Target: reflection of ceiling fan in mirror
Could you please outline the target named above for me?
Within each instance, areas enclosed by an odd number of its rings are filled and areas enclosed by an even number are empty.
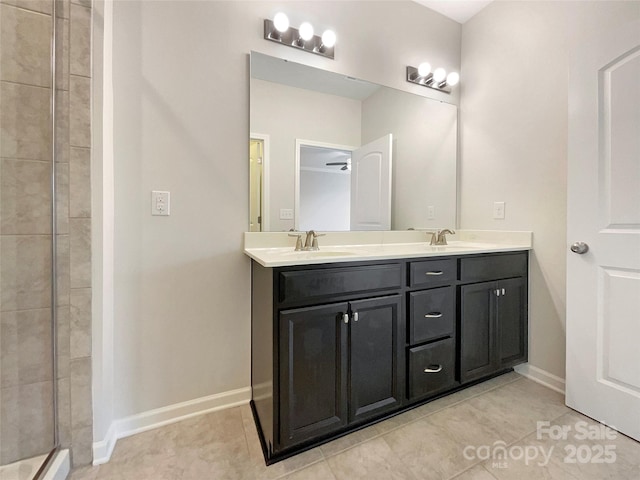
[[[328,162],[324,164],[327,166],[341,166],[343,167],[339,169],[343,171],[352,169],[351,168],[351,159],[347,159],[347,161],[333,162]]]

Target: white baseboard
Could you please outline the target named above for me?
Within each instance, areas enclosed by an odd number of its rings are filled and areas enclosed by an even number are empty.
[[[70,472],[70,463],[69,450],[65,449],[58,452],[56,456],[51,465],[44,475],[43,480],[65,480]]]
[[[545,386],[564,395],[565,393],[565,380],[562,378],[527,363],[513,367],[514,370],[521,375]]]
[[[117,421],[113,421],[110,425],[104,439],[93,443],[93,465],[99,465],[108,462],[111,457],[114,448],[117,440],[119,438],[117,434]]]
[[[241,405],[248,403],[251,398],[251,387],[238,389],[171,405],[137,414],[113,421],[104,439],[93,444],[93,465],[99,465],[108,462],[118,439],[122,438],[200,415]]]

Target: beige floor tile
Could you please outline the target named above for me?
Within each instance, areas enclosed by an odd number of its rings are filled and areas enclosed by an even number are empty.
[[[242,446],[237,440],[232,442],[214,443],[207,447],[201,447],[195,450],[183,449],[176,458],[176,466],[179,473],[177,478],[184,480],[216,479],[235,480],[249,480],[255,478],[245,442]]]
[[[486,445],[498,441],[503,441],[508,444],[520,439],[512,430],[512,426],[500,417],[477,409],[472,406],[468,402],[467,401],[431,415],[426,419],[431,423],[440,427],[445,430],[458,442],[465,445]]]
[[[429,402],[418,407],[412,410],[420,418],[437,412],[468,399],[468,393],[464,390]]]
[[[470,388],[471,389],[482,392],[491,390],[495,388],[500,387],[519,380],[526,378],[519,374],[514,371],[511,371],[490,379],[482,382]]]
[[[417,408],[413,409],[385,420],[374,425],[374,427],[379,434],[384,434],[420,419],[425,415],[424,410],[420,410],[421,406]]]
[[[402,461],[393,452],[382,438],[377,438],[343,452],[326,460],[337,480],[352,480],[363,479],[370,480],[413,479],[414,477]]]
[[[463,452],[466,445],[458,441],[445,429],[430,422],[429,417],[425,418],[389,433],[382,437],[402,461],[418,479],[440,480],[449,478],[464,471],[478,461],[472,462],[464,458]]]
[[[82,467],[74,470],[69,474],[68,480],[96,480],[99,472],[99,466],[90,466],[86,467]]]
[[[264,456],[253,417],[250,408],[245,408],[244,405],[241,409],[242,420],[245,438],[247,443],[250,456],[254,463],[264,462]]]
[[[506,385],[470,399],[467,403],[472,407],[499,421],[505,422],[512,427],[506,431],[517,438],[521,438],[534,431],[538,421],[551,421],[569,411],[564,404],[564,397],[560,394],[528,380],[524,379]]]
[[[242,417],[244,432],[251,464],[253,478],[257,480],[262,479],[266,480],[279,478],[286,475],[296,472],[323,460],[324,457],[319,447],[312,449],[266,467],[264,457],[251,411],[248,406],[238,407]]]
[[[499,480],[517,478],[521,480],[545,478],[563,480],[567,479],[586,480],[609,479],[614,480],[637,480],[640,476],[640,444],[622,435],[617,434],[615,439],[608,439],[604,437],[600,440],[580,438],[580,429],[589,426],[600,429],[598,424],[581,415],[571,412],[549,423],[554,426],[564,426],[569,427],[564,435],[559,438],[548,434],[544,431],[535,432],[509,448],[505,463],[499,463],[489,460],[483,466]],[[520,452],[525,452],[522,459]]]
[[[371,426],[366,428],[359,430],[325,444],[319,447],[326,459],[327,458],[337,454],[347,449],[365,442],[379,435],[380,433],[377,428],[377,426]]]
[[[570,433],[564,441],[536,435],[537,422],[546,420],[551,425],[567,425],[574,433],[578,425],[598,427],[595,422],[565,407],[563,396],[515,374],[508,374],[424,405],[411,411],[266,467],[250,407],[246,405],[193,418],[118,441],[111,462],[98,467],[73,471],[72,480],[273,480],[282,478],[289,480],[426,479],[441,480],[453,478],[457,480],[598,479],[640,480],[640,444],[620,434],[608,441],[578,440]],[[616,458],[614,463],[566,463],[569,443],[595,454],[607,445],[613,445]],[[527,460],[496,456],[495,460],[482,455],[500,453],[499,445],[510,451],[535,453],[538,457]]]
[[[182,480],[182,474],[177,457],[173,455],[166,455],[162,453],[136,455],[126,461],[116,462],[111,462],[101,465],[95,480]]]
[[[152,430],[118,440],[116,444],[110,460],[104,467],[114,465],[125,464],[139,457],[144,457],[148,456],[153,457],[171,456],[175,455],[176,450],[173,440],[175,433],[169,426]]]
[[[202,446],[206,446],[214,442],[238,440],[240,439],[244,440],[244,434],[243,421],[240,409],[237,407],[191,418],[171,425],[167,429],[171,431],[171,438],[176,448],[198,448]]]
[[[321,461],[299,471],[282,478],[288,480],[335,480],[335,477],[332,472],[326,461]]]
[[[492,475],[481,465],[478,465],[470,469],[455,477],[454,476],[454,480],[496,480],[496,478]]]
[[[323,460],[324,458],[319,448],[314,448],[266,467],[263,458],[256,462],[253,458],[253,479],[258,480],[270,480],[279,478],[292,473],[297,472]]]

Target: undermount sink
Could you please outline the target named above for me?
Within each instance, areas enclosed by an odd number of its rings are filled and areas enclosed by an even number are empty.
[[[487,244],[483,244],[468,242],[456,241],[446,245],[426,245],[427,249],[428,249],[434,252],[443,251],[470,251],[479,249],[486,248]]]
[[[426,245],[426,248],[431,251],[437,252],[438,251],[448,251],[452,250],[459,251],[465,251],[477,249],[479,247],[472,246],[450,245]]]
[[[355,252],[343,251],[334,251],[316,250],[314,251],[292,251],[284,253],[283,255],[296,257],[297,258],[304,258],[327,257],[337,257],[357,255]]]

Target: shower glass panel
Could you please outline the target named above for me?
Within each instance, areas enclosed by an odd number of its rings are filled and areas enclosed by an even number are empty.
[[[55,164],[56,98],[63,95],[56,95],[56,16],[62,18],[53,1],[30,1],[0,0],[0,308],[0,479],[33,479],[45,470],[47,460],[52,457],[57,447],[56,362],[56,239]]]

